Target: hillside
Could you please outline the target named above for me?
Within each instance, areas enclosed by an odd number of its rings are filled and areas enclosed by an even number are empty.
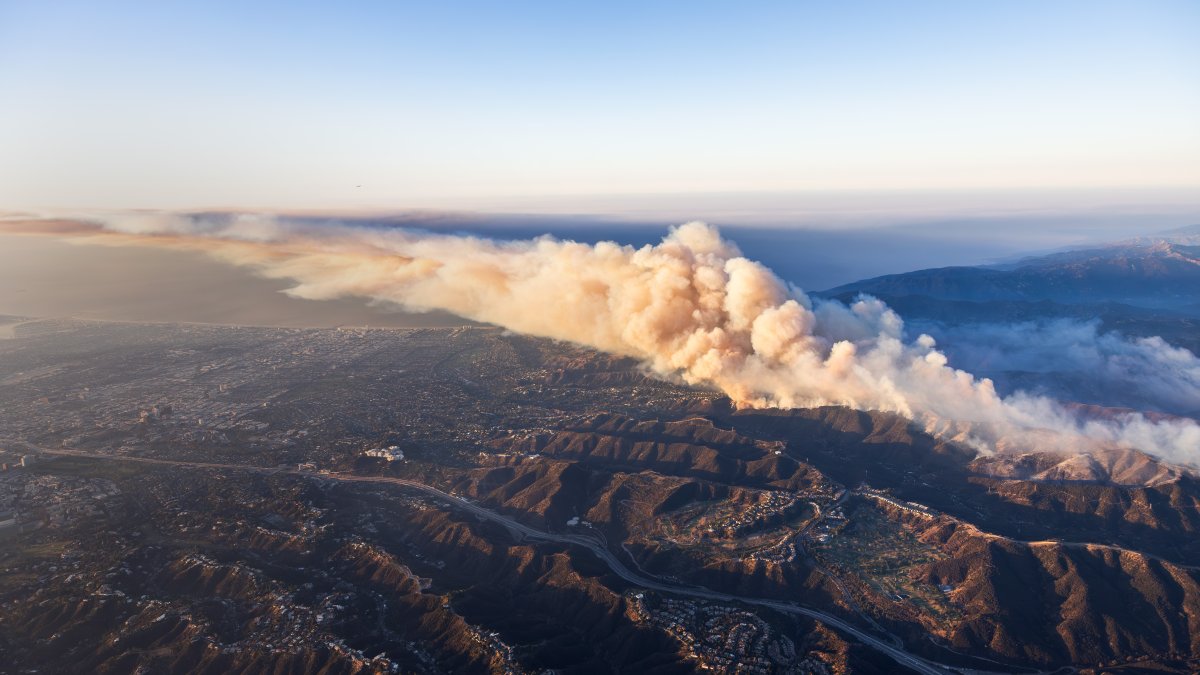
[[[1071,305],[1085,304],[1102,305],[1114,303],[1146,308],[1193,312],[1200,299],[1200,247],[1193,243],[1179,243],[1178,238],[1157,238],[1124,242],[1097,248],[1065,252],[1025,259],[1015,264],[1001,267],[946,267],[878,277],[855,282],[827,290],[822,295],[838,297],[863,293],[889,298],[919,296],[945,301],[988,302],[1032,302],[1048,301]]]

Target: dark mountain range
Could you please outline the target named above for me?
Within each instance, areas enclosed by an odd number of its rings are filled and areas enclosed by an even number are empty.
[[[1113,303],[1194,314],[1200,301],[1200,235],[1184,234],[1127,241],[1099,248],[1064,252],[1026,259],[1011,265],[991,267],[945,267],[871,278],[830,289],[821,295],[840,297],[862,293],[889,298],[918,296],[947,301],[988,302],[1035,302],[1048,301],[1066,304],[1104,305]]]

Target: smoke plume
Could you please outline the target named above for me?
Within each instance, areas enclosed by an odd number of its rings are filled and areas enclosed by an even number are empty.
[[[1113,331],[1101,331],[1100,320],[1044,319],[1031,321],[949,324],[931,321],[909,322],[908,328],[933,335],[951,363],[979,375],[993,378],[1001,392],[1022,389],[1056,398],[1106,406],[1127,407],[1200,418],[1200,358],[1187,349],[1172,346],[1160,337],[1129,337]]]
[[[1189,420],[1152,420],[1137,412],[1102,420],[1082,418],[1049,398],[1021,393],[1001,397],[992,381],[952,367],[929,334],[906,340],[903,320],[879,300],[865,296],[850,304],[812,299],[759,263],[746,258],[714,228],[696,221],[673,228],[660,243],[637,248],[609,242],[586,244],[546,237],[525,241],[507,241],[397,229],[298,223],[260,216],[145,216],[110,219],[98,225],[58,226],[56,233],[91,243],[158,246],[203,251],[233,264],[250,267],[266,277],[293,281],[287,294],[317,300],[355,296],[419,311],[440,309],[523,333],[572,342],[638,359],[659,375],[721,390],[741,406],[792,408],[834,404],[902,414],[936,435],[984,450],[1086,450],[1100,445],[1133,447],[1175,462],[1197,464],[1200,459],[1200,426]]]

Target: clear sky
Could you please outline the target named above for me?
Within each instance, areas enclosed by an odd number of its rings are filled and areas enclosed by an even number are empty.
[[[0,1],[0,208],[67,207],[476,207],[544,197],[713,192],[1108,188],[1200,187],[1200,2],[1059,0],[864,2],[299,2]]]

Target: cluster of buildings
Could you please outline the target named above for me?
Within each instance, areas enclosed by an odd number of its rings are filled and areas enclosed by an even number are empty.
[[[848,523],[848,519],[841,505],[837,505],[822,513],[819,521],[811,528],[811,537],[818,542],[824,543],[845,528]]]
[[[0,479],[0,530],[19,526],[23,530],[31,530],[43,527],[57,528],[71,524],[81,519],[102,515],[106,510],[106,500],[121,493],[109,479],[70,477],[9,471],[8,475]]]
[[[855,493],[888,505],[892,507],[917,516],[929,519],[938,517],[939,512],[922,504],[896,499],[886,492],[862,485]]]
[[[388,463],[405,459],[404,452],[397,446],[393,445],[385,448],[374,448],[366,450],[363,454],[368,457],[382,459]]]
[[[779,524],[782,520],[802,507],[803,503],[795,493],[782,491],[768,491],[761,494],[760,498],[748,507],[733,511],[723,525],[727,537],[740,536],[754,530]]]
[[[794,537],[789,537],[775,545],[761,549],[746,557],[751,560],[758,560],[780,564],[786,564],[794,562],[798,555],[798,546]]]
[[[473,624],[467,623],[466,627],[472,641],[480,645],[484,651],[492,656],[491,666],[504,675],[519,675],[525,672],[519,665],[512,647],[502,640],[498,632],[484,630]]]
[[[718,502],[695,502],[665,516],[670,533],[666,538],[686,545],[692,545],[709,542],[719,538],[733,540],[784,525],[787,519],[805,506],[802,493],[764,490],[758,491],[749,504],[739,500],[722,500]]]
[[[777,634],[767,622],[751,612],[727,606],[667,597],[650,600],[643,591],[632,595],[633,612],[636,616],[662,629],[679,641],[701,669],[727,673],[764,674],[786,672],[814,672],[816,665],[825,666],[814,659],[799,660],[794,642],[786,636]]]
[[[645,407],[652,396],[670,397],[678,386],[646,382],[632,400],[629,386],[596,387],[549,386],[557,351],[586,363],[591,353],[573,356],[572,346],[538,345],[542,353],[515,360],[512,342],[492,329],[324,330],[185,325],[150,325],[63,321],[46,323],[37,340],[21,340],[5,353],[12,386],[0,391],[0,428],[13,438],[48,447],[71,447],[91,452],[184,458],[195,461],[243,461],[252,452],[256,464],[296,466],[305,462],[332,469],[348,469],[366,446],[377,450],[366,454],[390,462],[436,456],[442,464],[473,466],[494,462],[500,453],[537,454],[537,446],[570,418],[602,401],[604,406]],[[73,353],[73,367],[47,367],[47,355]],[[512,394],[523,387],[535,387],[542,392],[530,398]],[[78,377],[81,368],[89,373],[85,387]]]
[[[10,461],[0,461],[0,472],[6,472],[10,470],[14,470],[20,468],[28,468],[37,463],[38,459],[37,455],[25,454],[16,456]],[[7,455],[0,455],[0,459],[8,460]]]
[[[399,417],[410,417],[411,401],[400,407],[395,402],[417,395],[423,407],[436,405],[440,392],[427,394],[408,377],[394,377],[400,365],[432,368],[447,352],[443,333],[374,331],[361,334],[343,331],[312,331],[204,326],[112,324],[66,321],[32,340],[15,345],[4,355],[13,372],[0,405],[0,427],[13,437],[53,447],[60,444],[108,453],[122,447],[138,452],[164,445],[202,452],[236,445],[270,453],[332,445],[339,438],[309,438],[307,431],[341,426],[327,423],[346,408],[311,391],[323,387],[324,374],[340,371],[389,374],[384,386],[355,386],[338,394],[364,398]],[[45,354],[75,353],[75,368],[47,368]],[[79,350],[79,342],[106,345],[103,350]],[[85,387],[77,375],[80,367],[90,372]],[[389,418],[386,427],[404,426]]]

